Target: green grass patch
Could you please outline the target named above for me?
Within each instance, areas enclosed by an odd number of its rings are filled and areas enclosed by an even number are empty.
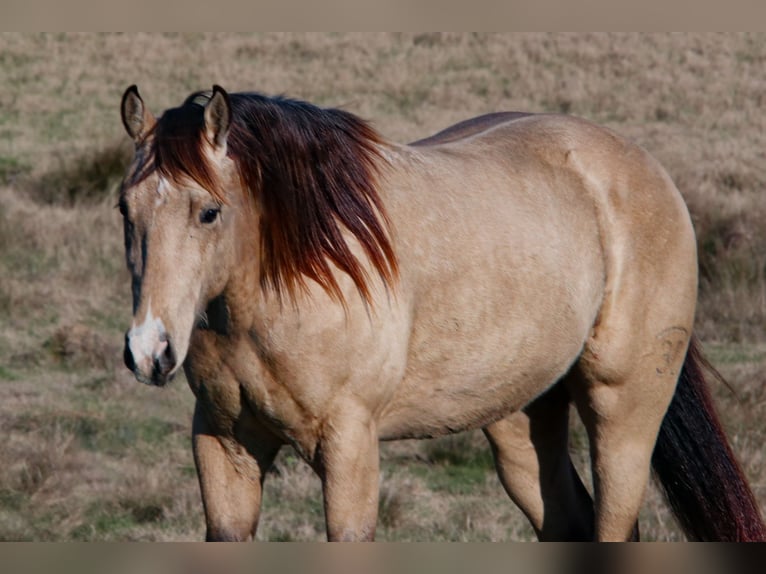
[[[26,495],[22,492],[18,490],[7,488],[0,488],[0,506],[6,511],[20,511],[27,499]]]
[[[0,364],[0,380],[9,381],[15,381],[20,380],[21,376]]]
[[[143,419],[137,418],[127,418],[116,415],[110,416],[105,413],[73,412],[54,412],[39,414],[21,414],[11,425],[12,429],[22,432],[39,432],[52,436],[56,433],[73,434],[79,446],[87,450],[100,452],[114,456],[121,456],[134,452],[142,445],[154,445],[163,443],[179,431],[179,425],[153,417]]]
[[[197,471],[195,465],[179,465],[179,471],[182,476],[186,478],[197,478]]]
[[[119,538],[120,533],[138,525],[130,509],[123,508],[118,504],[108,501],[97,501],[90,504],[85,515],[85,521],[70,532],[68,537],[75,541],[85,541],[99,539]]]
[[[431,440],[426,445],[426,456],[431,463],[453,466],[478,467],[488,469],[493,468],[493,460],[489,446],[482,438],[480,443],[472,433],[461,433]]]
[[[306,496],[299,499],[279,500],[273,496],[269,496],[267,492],[264,496],[264,515],[259,528],[259,539],[277,542],[290,542],[303,540],[303,536],[296,527],[300,523],[311,525],[314,531],[323,532],[325,529],[323,500],[321,495],[315,496]],[[271,509],[278,505],[282,511],[298,519],[289,526],[281,524],[281,520],[272,516],[270,522],[267,515]]]
[[[87,449],[114,455],[124,454],[135,447],[137,443],[155,444],[163,441],[176,430],[174,425],[160,419],[152,418],[141,420],[117,420],[113,421],[82,417],[72,420],[73,429],[83,447]]]
[[[456,466],[447,464],[447,465],[414,466],[412,470],[415,475],[424,479],[431,490],[453,494],[470,494],[485,482],[487,476],[491,469],[481,466]]]
[[[5,184],[10,183],[20,176],[25,175],[31,171],[31,167],[27,164],[14,157],[4,156],[0,156],[0,184]]]
[[[766,361],[766,348],[759,346],[729,345],[708,344],[704,348],[709,360],[713,365],[750,363],[754,363]]]
[[[425,445],[425,461],[406,461],[413,473],[423,479],[432,490],[454,494],[466,494],[474,491],[485,482],[488,474],[494,473],[494,463],[489,447],[477,433],[461,433],[428,441]]]

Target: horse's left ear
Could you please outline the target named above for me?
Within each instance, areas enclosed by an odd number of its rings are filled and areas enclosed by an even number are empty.
[[[132,85],[124,92],[121,103],[121,115],[123,124],[127,132],[137,145],[140,144],[143,139],[156,122],[154,117],[145,106],[140,96],[136,85]]]
[[[204,110],[204,116],[206,135],[208,140],[213,146],[216,152],[222,154],[226,154],[226,143],[231,121],[231,113],[229,97],[225,90],[218,85],[214,85],[212,95]]]

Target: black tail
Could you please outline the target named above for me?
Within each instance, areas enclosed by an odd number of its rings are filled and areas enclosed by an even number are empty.
[[[664,492],[667,500],[689,540],[710,541],[766,541],[766,530],[757,503],[744,475],[732,452],[714,408],[705,378],[706,371],[720,380],[720,376],[702,355],[696,336],[692,338],[675,394],[660,430],[651,464]]]

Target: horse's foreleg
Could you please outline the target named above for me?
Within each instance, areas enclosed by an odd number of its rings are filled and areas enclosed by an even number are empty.
[[[537,399],[522,412],[518,412],[485,428],[484,431],[491,444],[499,477],[506,491],[528,518],[541,541],[553,541],[591,540],[593,536],[593,507],[591,499],[572,464],[568,451],[568,431],[569,397],[563,385],[559,385]]]
[[[234,439],[224,439],[213,432],[198,402],[194,412],[193,433],[193,447],[205,514],[207,528],[206,539],[210,541],[231,541],[246,540],[254,538],[259,518],[263,478],[282,444],[262,428],[247,428],[248,439],[245,445],[232,442],[226,449],[221,441]],[[254,421],[249,421],[243,426],[258,427]]]
[[[351,415],[327,424],[320,448],[319,473],[322,480],[324,497],[327,537],[331,541],[370,541],[374,539],[377,517],[379,493],[379,445],[375,425],[364,416],[359,417]]]

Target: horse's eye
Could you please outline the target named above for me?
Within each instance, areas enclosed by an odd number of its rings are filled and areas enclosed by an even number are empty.
[[[200,215],[200,219],[201,223],[206,224],[213,223],[216,219],[220,212],[220,208],[210,208],[202,211]]]
[[[127,205],[125,202],[121,200],[118,205],[118,208],[120,213],[123,217],[127,216]]]

